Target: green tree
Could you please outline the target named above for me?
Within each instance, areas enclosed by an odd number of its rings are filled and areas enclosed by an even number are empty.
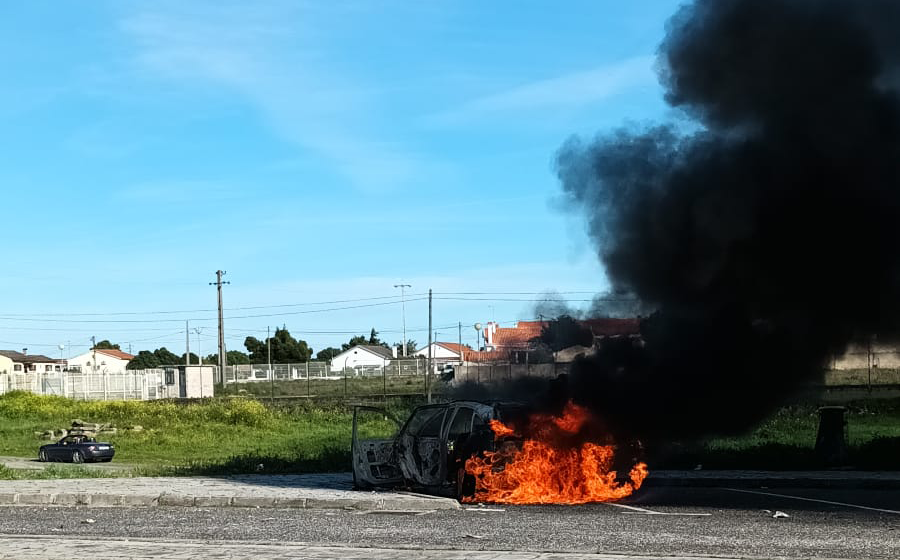
[[[126,369],[150,369],[168,366],[184,364],[184,355],[180,358],[176,355],[168,350],[164,347],[151,351],[141,350],[128,364]]]
[[[329,347],[325,349],[320,351],[316,355],[316,359],[323,361],[331,360],[335,355],[339,354],[342,350],[337,348]]]
[[[369,337],[362,335],[353,336],[348,343],[342,344],[342,349],[345,350],[357,345],[369,345],[382,346],[386,348],[390,348],[389,344],[381,340],[378,336],[378,331],[372,327]]]
[[[417,348],[416,349],[417,344],[415,340],[406,340],[406,351],[405,356],[410,357],[416,352]],[[393,345],[397,350],[397,355],[401,357],[405,354],[401,351],[403,346],[402,342],[398,342]]]
[[[190,359],[189,361],[191,365],[197,365],[198,363],[199,357],[191,351],[190,355]],[[180,364],[184,364],[185,362],[185,354],[180,355]]]
[[[368,340],[365,336],[360,335],[354,336],[350,339],[348,343],[342,344],[342,350],[345,351],[353,346],[362,345],[368,344]]]
[[[226,351],[227,365],[242,365],[250,363],[250,358],[246,353],[236,350]],[[204,364],[213,365],[218,365],[218,353],[207,355],[204,359]]]
[[[250,355],[250,362],[255,363],[266,363],[268,359],[268,346],[267,342],[271,342],[271,358],[273,363],[305,362],[309,360],[313,352],[306,342],[292,337],[286,328],[276,328],[274,335],[268,339],[261,341],[253,337],[246,337],[244,344]]]
[[[127,369],[134,370],[151,369],[159,367],[159,362],[153,352],[145,350],[141,350],[133,359],[129,361],[126,367]]]
[[[94,349],[102,349],[121,350],[120,345],[111,343],[109,340],[104,339],[94,345]]]
[[[178,365],[184,363],[183,357],[182,359],[164,347],[162,347],[152,352],[159,362],[160,366]]]

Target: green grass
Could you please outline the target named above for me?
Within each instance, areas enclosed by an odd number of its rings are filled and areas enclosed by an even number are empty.
[[[749,433],[740,436],[716,438],[690,444],[672,444],[659,454],[656,466],[670,468],[692,468],[700,463],[706,469],[729,469],[733,468],[775,470],[816,469],[824,467],[814,450],[819,419],[816,405],[792,405],[781,409]],[[900,470],[900,398],[853,402],[848,404],[848,465],[861,469]]]
[[[213,399],[185,404],[168,401],[76,401],[59,397],[41,396],[23,392],[13,392],[0,396],[0,456],[36,457],[39,445],[48,442],[39,438],[33,432],[69,427],[73,419],[115,425],[120,433],[98,436],[116,445],[116,462],[137,465],[140,474],[219,474],[243,472],[309,472],[342,471],[348,469],[352,413],[347,406],[307,406],[288,409],[273,409],[255,400],[244,398]],[[369,434],[391,435],[394,424],[380,416],[367,415],[362,428]],[[54,476],[81,472],[54,465]],[[144,431],[136,432],[122,429],[134,425],[141,425]]]
[[[116,445],[116,462],[135,466],[132,470],[123,472],[60,464],[43,471],[29,471],[0,468],[0,478],[61,478],[103,476],[215,475],[245,473],[289,473],[346,471],[350,465],[351,410],[343,404],[322,405],[311,402],[288,406],[235,396],[184,403],[169,401],[81,401],[14,391],[0,397],[0,455],[35,458],[43,441],[33,432],[70,427],[72,420],[115,424],[120,433],[100,436]],[[662,449],[651,449],[650,468],[691,468],[700,463],[704,469],[732,468],[778,470],[822,468],[813,450],[819,419],[814,405],[799,405],[783,408],[748,434],[687,444],[671,444]],[[900,399],[850,402],[848,415],[850,465],[865,469],[900,469]],[[367,414],[361,417],[361,437],[386,437],[394,431],[394,424],[380,414]],[[387,400],[393,413],[403,421],[419,400]],[[140,424],[144,429],[138,432],[123,429]]]

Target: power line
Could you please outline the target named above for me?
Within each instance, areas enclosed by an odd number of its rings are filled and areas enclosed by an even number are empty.
[[[5,314],[4,318],[33,317],[88,317],[150,315],[156,315],[216,312],[216,309],[192,309],[190,310],[169,310],[114,312],[76,313],[29,313]],[[375,297],[358,298],[313,302],[307,302],[284,304],[223,308],[227,311],[241,311],[246,310],[269,309],[310,306],[383,300],[397,300],[389,303],[400,303],[400,296],[379,296]],[[426,293],[410,295],[424,297]]]
[[[159,323],[180,323],[185,319],[61,319],[46,319],[27,317],[16,317],[5,315],[0,316],[0,320],[35,322],[74,323],[88,323],[92,324],[101,323],[148,324]],[[376,307],[390,305],[401,304],[401,300],[375,303],[319,309],[296,311],[277,313],[228,316],[224,319],[236,319],[259,318],[300,315],[346,310]],[[215,321],[216,317],[190,317],[190,321]],[[422,301],[428,298],[406,299],[407,302]]]
[[[217,309],[185,309],[182,310],[124,311],[118,312],[96,312],[74,313],[67,312],[15,313],[6,313],[0,319],[6,319],[13,320],[22,318],[61,317],[114,317],[127,316],[170,315],[192,313],[215,313]],[[224,308],[225,311],[242,311],[264,309],[280,309],[285,308],[389,300],[384,304],[401,303],[403,297],[395,295],[354,298],[305,302]],[[564,299],[553,297],[557,295],[572,295],[595,294],[591,291],[517,292],[492,291],[476,292],[440,292],[434,291],[434,296],[543,296],[532,299],[542,300],[546,299],[555,300]],[[634,298],[604,297],[597,297],[587,301],[638,301]],[[427,292],[406,294],[417,299],[422,300],[427,299]],[[183,319],[172,319],[180,321]]]

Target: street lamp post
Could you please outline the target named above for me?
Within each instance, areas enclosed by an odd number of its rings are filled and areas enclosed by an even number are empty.
[[[403,335],[402,344],[402,356],[405,357],[407,356],[406,340],[405,321],[405,287],[411,287],[411,285],[402,283],[394,285],[395,288],[401,288],[401,297],[402,319],[402,337]]]

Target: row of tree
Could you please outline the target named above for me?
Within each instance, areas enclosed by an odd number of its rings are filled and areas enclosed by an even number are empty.
[[[313,350],[306,341],[294,338],[285,327],[276,329],[274,335],[262,340],[249,336],[244,341],[245,352],[235,350],[227,351],[226,356],[228,365],[237,365],[268,362],[271,342],[271,363],[294,363],[310,361],[313,355]],[[180,357],[163,347],[153,351],[141,350],[128,365],[128,369],[150,369],[168,365],[184,364],[186,360],[183,352]],[[392,348],[389,344],[379,338],[377,332],[373,327],[368,337],[362,335],[352,336],[347,343],[343,343],[340,348],[329,347],[314,354],[317,360],[330,360],[336,355],[354,346],[361,345],[371,345]],[[96,344],[96,349],[120,349],[118,344],[112,344],[107,339]],[[218,354],[210,354],[203,358],[203,363],[213,365],[218,364]],[[415,353],[415,340],[408,340],[406,356]],[[194,364],[199,363],[199,358],[191,352],[189,361]],[[402,345],[398,343],[393,345],[399,349]]]

